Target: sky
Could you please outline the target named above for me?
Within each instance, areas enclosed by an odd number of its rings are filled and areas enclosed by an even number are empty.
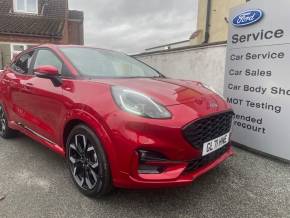
[[[80,10],[84,11],[85,18],[84,23],[85,44],[92,46],[116,50],[132,54],[142,52],[147,48],[153,47],[165,44],[189,39],[190,35],[196,30],[197,10],[197,0],[69,0],[69,9]]]

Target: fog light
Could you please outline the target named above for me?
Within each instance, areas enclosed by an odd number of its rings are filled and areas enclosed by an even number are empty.
[[[141,174],[159,174],[163,172],[164,172],[164,170],[165,168],[161,166],[147,165],[142,164],[140,165],[139,166],[138,173]]]
[[[139,158],[139,162],[138,173],[141,174],[159,174],[163,172],[167,168],[164,166],[164,162],[168,161],[165,156],[158,152],[145,150],[138,150]]]
[[[168,161],[165,156],[158,152],[145,150],[138,150],[139,157],[139,161],[142,163],[151,162],[157,162],[162,161],[160,162]]]

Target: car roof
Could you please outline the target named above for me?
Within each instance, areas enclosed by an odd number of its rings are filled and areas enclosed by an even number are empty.
[[[116,51],[108,49],[96,47],[91,46],[77,45],[72,45],[56,44],[44,44],[40,45],[33,47],[34,49],[37,48],[46,48],[44,47],[53,49],[68,48],[88,48],[100,50],[110,51],[115,52],[119,52],[117,51]],[[124,52],[120,52],[118,53],[122,53]]]
[[[78,45],[66,45],[48,44],[39,44],[41,45],[37,45],[33,46],[18,54],[13,58],[11,62],[13,62],[15,58],[17,58],[23,54],[29,52],[38,48],[49,48],[53,50],[55,49],[59,50],[61,48],[88,48],[100,50],[115,52],[117,52],[119,51],[116,51],[108,49],[94,47],[90,46]],[[120,53],[126,54],[124,52],[118,52]]]
[[[61,48],[89,48],[99,50],[115,52],[117,52],[119,51],[116,51],[108,49],[94,47],[90,46],[78,45],[73,45],[51,44],[40,44],[42,45],[37,45],[30,48],[20,53],[13,58],[10,63],[13,63],[15,60],[16,59],[23,54],[26,53],[30,52],[38,48],[49,48],[53,50],[59,50]],[[126,55],[127,54],[123,52],[118,52],[121,53]]]

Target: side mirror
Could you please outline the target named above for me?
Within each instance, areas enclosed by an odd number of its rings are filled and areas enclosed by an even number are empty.
[[[42,78],[49,79],[53,82],[54,86],[58,87],[59,86],[63,83],[62,82],[59,76],[61,76],[60,75],[57,68],[53,66],[49,65],[43,65],[34,69],[34,72],[37,77]]]
[[[36,76],[43,78],[47,78],[55,76],[58,76],[59,74],[58,69],[56,67],[49,65],[42,65],[44,66],[40,66],[34,69],[34,72]]]

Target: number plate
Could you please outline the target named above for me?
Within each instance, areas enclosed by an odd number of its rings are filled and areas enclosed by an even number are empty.
[[[229,143],[230,137],[230,133],[228,133],[215,139],[208,142],[204,143],[203,147],[203,151],[202,156],[205,156],[215,151]]]

